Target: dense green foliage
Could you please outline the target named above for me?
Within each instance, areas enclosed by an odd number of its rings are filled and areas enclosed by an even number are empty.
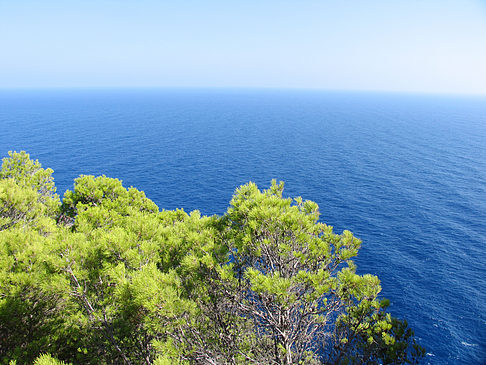
[[[377,276],[357,274],[352,259],[358,252],[360,241],[347,231],[336,235],[331,227],[319,222],[318,205],[313,202],[282,197],[283,185],[273,182],[268,190],[261,191],[252,182],[237,189],[225,215],[208,217],[192,212],[162,210],[135,188],[125,189],[120,180],[104,177],[82,176],[75,180],[73,191],[67,190],[61,203],[56,193],[51,169],[44,169],[24,151],[4,158],[0,178],[0,363],[60,364],[65,363],[110,364],[229,364],[416,363],[423,354],[406,323],[392,317],[386,312],[387,300],[378,300],[380,285]]]

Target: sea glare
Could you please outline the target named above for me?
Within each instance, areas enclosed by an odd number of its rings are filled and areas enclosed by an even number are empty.
[[[285,194],[315,201],[319,204],[322,221],[334,226],[336,232],[349,229],[364,242],[357,260],[358,272],[378,275],[383,286],[382,295],[390,299],[392,315],[406,319],[427,351],[424,364],[486,364],[486,97],[275,90],[173,89],[145,90],[67,90],[0,90],[0,156],[5,157],[9,150],[25,150],[46,167],[52,167],[59,194],[72,187],[74,178],[82,174],[104,175],[122,179],[125,186],[134,186],[143,191],[162,209],[200,210],[204,214],[223,214],[236,187],[252,180],[262,188],[268,187],[272,178],[285,181]]]

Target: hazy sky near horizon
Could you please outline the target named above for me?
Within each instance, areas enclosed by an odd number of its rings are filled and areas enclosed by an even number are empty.
[[[205,0],[160,1],[152,0],[0,0],[0,88],[23,87],[240,87],[309,88],[343,90],[376,90],[486,94],[486,0],[372,0],[368,1],[288,0]]]

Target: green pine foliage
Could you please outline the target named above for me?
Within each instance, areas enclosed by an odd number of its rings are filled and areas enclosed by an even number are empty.
[[[144,193],[134,188],[125,188],[120,180],[105,177],[81,176],[75,180],[73,191],[67,190],[61,202],[56,192],[51,169],[44,169],[25,152],[10,152],[0,170],[0,364],[7,364],[232,364],[391,364],[416,363],[425,355],[405,322],[392,317],[386,310],[389,302],[379,298],[380,282],[375,275],[358,275],[352,259],[357,255],[361,242],[348,231],[336,235],[330,226],[320,222],[317,204],[300,198],[292,199],[283,197],[283,183],[272,182],[271,188],[261,191],[253,182],[238,188],[225,215],[206,217],[194,212],[160,210]]]

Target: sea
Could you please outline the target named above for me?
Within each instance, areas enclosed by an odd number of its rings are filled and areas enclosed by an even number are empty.
[[[58,192],[62,196],[80,174],[104,175],[121,179],[126,187],[133,186],[141,190],[162,209],[182,208],[188,212],[196,209],[207,215],[224,214],[236,187],[253,180],[263,190],[275,179],[285,181],[285,195],[315,201],[320,205],[321,221],[333,226],[338,234],[347,228],[363,241],[356,261],[359,273],[371,273],[381,278],[382,296],[391,299],[390,310],[394,316],[407,320],[427,353],[423,364],[486,364],[486,96],[464,96],[394,93],[264,89],[175,89],[22,89],[0,90],[0,155],[5,158],[10,150],[26,150],[44,166],[53,169]]]

